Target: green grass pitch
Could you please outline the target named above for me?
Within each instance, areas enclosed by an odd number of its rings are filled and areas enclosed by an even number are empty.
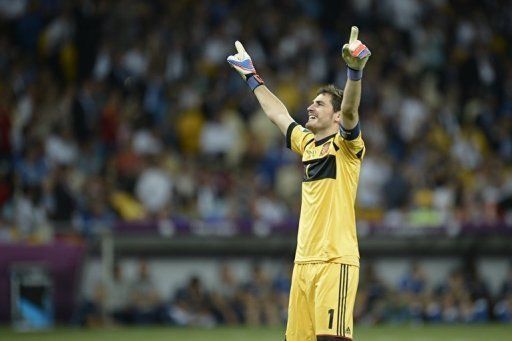
[[[15,332],[4,326],[0,331],[0,340],[6,340],[21,341],[25,340],[42,341],[55,341],[66,340],[79,341],[83,340],[104,341],[177,341],[181,340],[190,341],[249,341],[284,340],[284,328],[266,328],[226,327],[210,329],[202,329],[163,327],[148,327],[89,329],[58,328],[54,330],[45,332]],[[512,340],[512,324],[506,325],[491,324],[486,325],[426,326],[399,326],[357,327],[356,331],[355,340],[368,341],[398,341],[402,340],[413,341],[461,341],[482,340],[503,341]]]

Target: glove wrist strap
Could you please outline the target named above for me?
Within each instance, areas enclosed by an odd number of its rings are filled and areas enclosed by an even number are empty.
[[[363,70],[356,70],[351,68],[347,66],[347,78],[353,81],[358,81],[362,79],[363,74]]]
[[[246,82],[250,89],[254,92],[255,89],[259,86],[264,84],[264,82],[262,78],[257,74],[248,74],[247,77]]]

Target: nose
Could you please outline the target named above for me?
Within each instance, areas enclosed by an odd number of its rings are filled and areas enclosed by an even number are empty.
[[[312,110],[313,109],[313,105],[315,104],[311,104],[307,109],[308,112]]]

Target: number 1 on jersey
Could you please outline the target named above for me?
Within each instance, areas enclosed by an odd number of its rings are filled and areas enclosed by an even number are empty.
[[[334,313],[334,309],[330,309],[328,310],[329,318],[329,324],[328,328],[331,329],[332,329],[333,325],[333,319]]]

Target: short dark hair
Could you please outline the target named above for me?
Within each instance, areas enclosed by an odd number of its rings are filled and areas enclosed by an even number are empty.
[[[316,95],[318,95],[326,93],[331,95],[331,103],[335,112],[341,110],[341,106],[343,95],[343,90],[339,88],[332,84],[325,86],[322,87],[318,90]]]

